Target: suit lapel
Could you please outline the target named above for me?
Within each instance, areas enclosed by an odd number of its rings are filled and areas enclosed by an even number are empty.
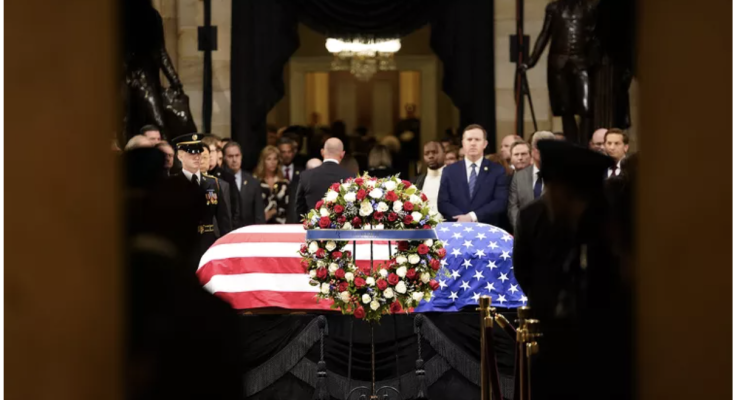
[[[462,185],[466,195],[469,200],[470,204],[472,199],[471,199],[470,195],[468,179],[466,162],[463,160],[457,162],[460,163],[462,168],[460,173],[462,178],[460,184]]]

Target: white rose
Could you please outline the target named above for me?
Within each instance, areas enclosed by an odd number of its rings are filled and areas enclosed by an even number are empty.
[[[410,202],[414,204],[420,204],[423,202],[421,198],[419,196],[415,195],[411,195],[409,198]]]
[[[379,273],[382,278],[386,278],[388,275],[388,271],[385,269],[380,269]]]
[[[362,229],[365,230],[370,230],[372,229],[372,225],[370,224],[364,224]]]
[[[410,189],[411,189],[415,192],[417,190],[418,190],[416,186],[412,184],[409,188]]]
[[[377,301],[372,301],[370,304],[370,308],[374,311],[378,310],[380,306],[380,303]]]
[[[330,275],[333,275],[339,268],[339,266],[335,263],[331,263],[328,268]]]
[[[342,187],[345,189],[349,189],[351,185],[351,183],[347,182],[346,182],[342,184]]]
[[[324,217],[325,216],[329,216],[329,211],[324,207],[323,206],[320,210],[320,216]]]
[[[310,278],[315,278],[316,276],[316,270],[310,270],[309,273]]]
[[[390,180],[384,183],[384,185],[385,189],[388,191],[392,191],[396,189],[397,185],[394,181]]]
[[[384,212],[388,211],[389,210],[389,206],[384,202],[381,202],[378,204],[377,211]]]
[[[396,257],[396,261],[398,265],[401,265],[406,263],[407,262],[407,258],[405,256],[401,255],[400,255]]]
[[[337,248],[335,247],[337,246],[335,242],[333,241],[328,241],[325,247],[328,251],[332,251]]]
[[[334,202],[339,196],[339,192],[338,192],[331,190],[327,193],[326,200],[329,202]]]
[[[372,277],[368,277],[366,280],[366,284],[369,286],[374,286],[375,284],[376,283],[374,278]]]
[[[407,289],[404,281],[399,281],[395,288],[395,291],[401,294],[405,294]]]
[[[394,293],[392,289],[391,288],[387,288],[384,292],[383,290],[383,296],[388,299],[388,298],[392,298],[394,295]]]
[[[420,261],[420,256],[416,254],[410,254],[408,258],[408,262],[411,264],[418,264]]]
[[[317,262],[317,266],[318,268],[322,268],[326,266],[326,263],[324,261],[320,260],[318,261]]]
[[[346,222],[345,223],[342,227],[341,229],[345,230],[349,230],[353,229],[352,225],[350,224],[352,223]]]
[[[373,207],[369,201],[363,201],[361,204],[359,214],[364,217],[371,215],[373,211]]]
[[[363,294],[362,298],[362,302],[365,304],[367,304],[371,302],[371,298],[370,295],[366,294]]]
[[[380,223],[380,224],[374,226],[373,229],[378,230],[383,230],[384,228],[384,224]]]
[[[397,213],[402,211],[403,209],[403,203],[399,200],[398,200],[393,203],[393,211]]]
[[[407,268],[404,266],[400,267],[396,270],[396,274],[401,278],[403,278],[405,277],[407,272]]]
[[[413,293],[412,297],[414,301],[419,302],[423,299],[423,293],[421,292],[417,292]]]
[[[354,274],[351,272],[347,272],[345,275],[345,280],[349,282],[352,282],[354,279]]]
[[[312,241],[309,245],[309,249],[308,247],[310,253],[316,253],[316,252],[319,248],[319,246],[317,242],[316,241]]]
[[[433,240],[431,239],[427,239],[424,243],[426,246],[431,247],[433,244]]]
[[[328,283],[322,283],[321,288],[321,293],[324,294],[328,294],[330,290],[330,287]]]
[[[374,188],[376,184],[377,181],[375,180],[369,179],[365,181],[365,185],[369,187]]]
[[[422,220],[422,214],[419,212],[414,211],[411,215],[413,219],[413,220],[417,222]]]
[[[355,202],[356,200],[356,193],[354,192],[350,192],[345,195],[344,198],[346,202]]]
[[[340,297],[343,302],[348,303],[350,302],[351,297],[349,292],[348,291],[344,291],[340,293]]]
[[[423,272],[425,273],[422,273],[420,278],[423,283],[427,283],[430,281],[431,277],[429,273],[427,272]]]
[[[370,191],[369,196],[373,198],[374,199],[378,199],[382,197],[383,196],[383,192],[382,190],[378,188],[374,188],[374,189]]]

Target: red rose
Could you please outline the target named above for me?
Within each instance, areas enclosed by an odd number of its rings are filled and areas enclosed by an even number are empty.
[[[427,224],[428,225],[424,225],[423,228],[424,229],[428,229],[426,230],[431,229],[433,228],[431,226]]]
[[[428,201],[428,200],[427,196],[423,193],[421,193],[421,198],[424,202]]]
[[[440,287],[437,281],[432,279],[431,281],[430,279],[429,286],[433,289],[431,290],[435,290]]]
[[[384,217],[384,213],[379,211],[374,213],[374,218],[379,221],[381,221]]]
[[[322,206],[324,203],[324,201],[323,200],[319,200],[316,204],[315,209],[319,210]]]
[[[343,215],[337,218],[338,223],[340,224],[344,224],[346,222],[347,218]]]
[[[446,254],[446,250],[444,248],[440,248],[442,249],[437,250],[437,254],[439,258],[444,258]]]
[[[407,271],[406,276],[408,279],[413,280],[416,276],[416,270],[412,268]]]
[[[334,183],[331,187],[332,190],[336,192],[339,192],[340,190],[340,184],[338,183]]]
[[[402,180],[403,185],[407,188],[408,188],[412,185],[410,181],[404,180]]]
[[[364,189],[359,189],[356,195],[357,200],[359,201],[363,200],[366,196],[367,193],[366,192]]]
[[[363,307],[361,306],[359,306],[354,312],[354,316],[359,319],[361,319],[365,317],[365,311]]]
[[[300,252],[303,253],[307,253],[308,248],[304,243],[301,247]]]
[[[390,312],[394,314],[395,314],[399,313],[403,311],[402,307],[399,301],[394,301],[390,306]]]
[[[334,206],[334,212],[338,214],[340,214],[344,211],[344,207],[341,205],[338,204]]]
[[[426,255],[429,251],[429,247],[423,243],[420,243],[418,247],[418,253],[421,255]]]
[[[341,269],[336,270],[334,274],[334,276],[338,279],[344,279],[345,275],[345,273],[344,269],[343,269],[339,268]]]
[[[366,282],[364,278],[360,277],[356,277],[354,280],[355,285],[357,288],[361,288],[365,286],[366,284]]]
[[[403,220],[404,225],[405,224],[409,224],[413,222],[413,217],[410,215],[406,215]]]
[[[381,291],[385,290],[388,286],[388,284],[383,278],[377,280],[377,286]]]
[[[320,279],[325,279],[327,276],[327,269],[325,268],[318,268],[317,271],[316,276]]]
[[[316,252],[315,254],[317,258],[323,258],[325,254],[325,250],[323,248],[319,248]]]
[[[362,222],[360,218],[358,217],[354,217],[352,221],[352,223],[353,227],[358,228],[362,225]]]
[[[348,290],[349,286],[349,283],[345,281],[342,281],[338,286],[338,288],[339,292],[343,292]]]
[[[363,178],[357,177],[359,178],[356,178],[354,182],[358,185],[362,185],[364,182]]]
[[[399,241],[398,244],[398,250],[401,251],[406,251],[409,249],[409,245],[408,241]]]
[[[336,251],[332,253],[332,257],[335,259],[340,259],[342,257],[343,253],[339,251]]]
[[[347,251],[344,253],[344,257],[348,259],[351,258],[352,254],[350,251]]]
[[[435,271],[437,271],[440,269],[441,265],[440,261],[437,259],[432,259],[430,263],[431,268]]]
[[[413,211],[414,207],[414,205],[410,202],[405,202],[403,205],[404,210],[409,211]]]
[[[393,202],[399,199],[395,192],[391,191],[389,191],[385,196],[386,200],[392,202]]]
[[[319,221],[319,225],[322,229],[326,229],[327,228],[331,225],[331,221],[329,217],[327,216],[323,216],[325,217],[321,217]]]
[[[400,278],[395,273],[391,273],[388,277],[387,280],[390,285],[397,285],[397,283],[399,283]]]
[[[301,261],[301,265],[304,269],[308,270],[309,266],[309,261],[305,259]]]
[[[391,212],[390,214],[389,212],[388,219],[391,223],[392,222],[396,221],[398,219],[398,215],[395,213]]]

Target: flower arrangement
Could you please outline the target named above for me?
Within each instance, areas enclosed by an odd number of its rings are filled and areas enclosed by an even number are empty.
[[[388,262],[380,265],[374,269],[357,267],[352,252],[343,250],[349,242],[343,241],[310,241],[300,248],[301,263],[309,275],[311,285],[319,287],[318,299],[330,299],[334,301],[333,308],[338,308],[345,314],[353,314],[357,318],[376,321],[384,314],[391,313],[408,312],[423,299],[431,299],[431,293],[439,287],[435,278],[446,252],[439,240],[398,241],[397,250]],[[304,229],[365,229],[382,230],[432,229],[442,220],[439,215],[431,212],[425,196],[410,182],[393,177],[382,179],[365,176],[332,185],[322,200],[304,218]]]

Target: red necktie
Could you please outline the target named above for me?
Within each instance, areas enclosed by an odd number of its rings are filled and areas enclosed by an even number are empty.
[[[290,171],[290,167],[286,167],[286,178],[289,182],[291,180]]]

